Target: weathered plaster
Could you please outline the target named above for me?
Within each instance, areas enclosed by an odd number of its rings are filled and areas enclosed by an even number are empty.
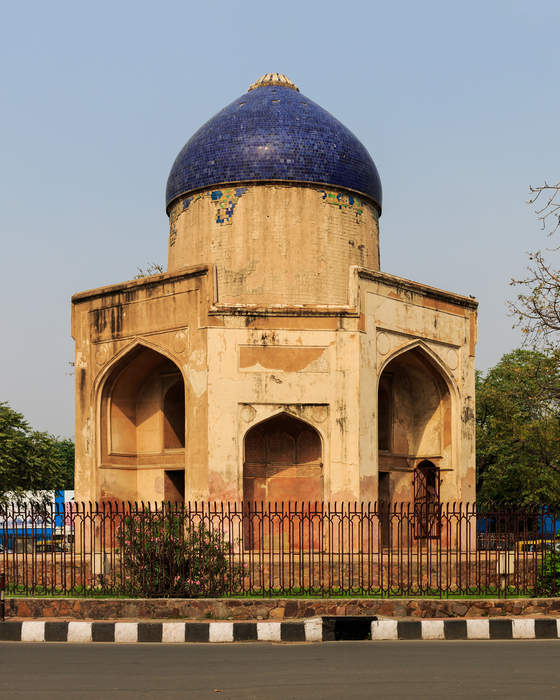
[[[276,454],[270,465],[262,455],[251,473],[259,493],[290,493],[320,493],[325,500],[376,500],[379,496],[379,472],[391,499],[411,499],[412,470],[426,457],[441,469],[443,500],[474,500],[474,349],[476,341],[476,301],[379,271],[377,214],[373,205],[346,192],[307,186],[249,184],[240,188],[215,188],[178,201],[170,213],[169,272],[74,295],[71,327],[76,343],[76,491],[78,499],[160,500],[168,495],[169,471],[185,470],[185,499],[239,500],[244,498],[245,440],[249,431],[276,416],[290,416],[308,425],[307,445],[318,435],[321,455],[307,464],[303,448],[296,445],[292,465],[268,434],[263,439]],[[185,397],[185,448],[167,449],[162,437],[169,421],[164,397],[171,381],[182,377]],[[378,449],[378,382],[385,371],[392,376],[391,449]],[[293,435],[299,434],[292,423],[284,421]]]

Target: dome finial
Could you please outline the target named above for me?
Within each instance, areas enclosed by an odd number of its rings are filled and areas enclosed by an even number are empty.
[[[293,89],[299,92],[299,88],[285,75],[281,73],[265,73],[256,81],[250,85],[249,90],[250,91],[260,87],[276,85]]]

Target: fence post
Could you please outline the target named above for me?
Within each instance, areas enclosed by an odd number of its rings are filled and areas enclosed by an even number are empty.
[[[0,573],[0,611],[1,621],[4,622],[5,618],[5,573]]]

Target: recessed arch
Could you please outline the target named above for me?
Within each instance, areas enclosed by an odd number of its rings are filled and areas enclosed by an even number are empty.
[[[309,423],[287,412],[280,412],[254,425],[244,435],[243,488],[244,500],[277,502],[282,501],[321,501],[323,497],[323,443],[319,431]]]
[[[137,342],[119,354],[98,380],[97,386],[99,405],[99,427],[101,462],[103,466],[128,467],[141,466],[184,467],[185,421],[185,385],[182,373],[177,364],[165,354],[142,342]]]
[[[381,378],[384,371],[391,362],[400,356],[413,350],[417,350],[425,356],[426,360],[432,364],[441,375],[452,395],[456,396],[458,392],[457,382],[443,361],[424,341],[416,339],[398,348],[384,360],[378,372],[378,382]]]
[[[414,475],[409,471],[421,463],[432,463],[435,469],[451,468],[454,447],[453,424],[453,407],[456,397],[456,384],[440,360],[423,341],[414,341],[396,351],[383,363],[378,379],[378,402],[377,409],[378,425],[379,485],[383,484],[384,500],[412,500]]]
[[[184,380],[183,372],[177,358],[165,348],[144,338],[135,338],[132,342],[120,349],[102,369],[98,373],[93,382],[92,389],[93,396],[99,396],[100,390],[115,368],[123,358],[127,356],[133,351],[138,348],[144,348],[158,353],[169,360],[176,365]]]

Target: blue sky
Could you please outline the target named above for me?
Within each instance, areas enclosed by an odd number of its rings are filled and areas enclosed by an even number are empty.
[[[165,182],[175,156],[192,133],[264,72],[283,71],[309,96],[346,124],[366,145],[378,166],[384,190],[384,211],[381,220],[381,264],[385,271],[479,298],[480,306],[478,368],[485,369],[521,342],[504,305],[512,293],[508,279],[523,274],[527,250],[550,246],[527,202],[529,184],[560,180],[558,61],[560,3],[544,0],[536,5],[525,2],[364,2],[344,3],[307,1],[151,2],[53,2],[5,4],[0,32],[0,240],[2,246],[0,376],[0,400],[7,400],[38,428],[72,437],[74,429],[70,295],[77,291],[129,279],[150,260],[166,264],[167,220],[164,209]]]

